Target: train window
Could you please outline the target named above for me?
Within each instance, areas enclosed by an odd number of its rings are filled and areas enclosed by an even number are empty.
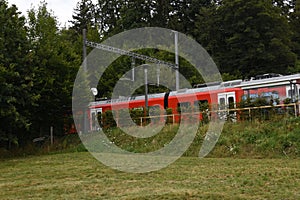
[[[295,90],[288,90],[288,97],[291,98],[293,94],[293,97],[295,97]]]
[[[247,94],[242,96],[242,100],[245,101],[248,99],[248,95]]]
[[[220,110],[224,110],[225,108],[225,98],[220,98],[219,100],[219,104],[220,108],[219,106]]]
[[[178,108],[178,111],[179,113],[184,112],[190,112],[191,110],[191,103],[189,102],[181,102],[177,104]]]
[[[279,98],[279,93],[276,91],[272,91],[274,92],[265,92],[260,95],[263,97],[276,99]]]
[[[92,122],[91,127],[92,125],[92,131],[95,131],[96,129],[96,124],[97,123],[96,119],[97,121],[96,114],[95,112],[92,112]]]
[[[190,107],[191,106],[190,102],[182,102],[178,103],[180,105],[178,106],[185,107]]]
[[[161,110],[159,105],[154,105],[156,106],[150,106],[149,108],[149,112],[151,116],[157,116],[161,114]]]
[[[294,85],[292,86],[286,86],[286,94],[287,96],[285,97],[291,98],[295,98],[297,95],[297,91]]]
[[[197,101],[194,101],[194,109],[195,107],[194,111],[198,112],[199,111],[207,111],[205,110],[209,109],[209,107],[208,100],[201,100]],[[198,111],[197,109],[198,107]]]
[[[242,100],[244,100],[244,101],[248,99],[253,100],[257,98],[258,98],[258,94],[247,94],[242,96]]]
[[[228,99],[229,109],[233,109],[235,106],[234,105],[235,101],[234,103],[234,97],[229,97]]]
[[[100,127],[102,127],[102,112],[98,111],[97,112],[97,119]],[[97,124],[96,123],[96,125],[97,125]]]

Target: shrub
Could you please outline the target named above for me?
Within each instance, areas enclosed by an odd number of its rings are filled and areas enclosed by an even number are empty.
[[[116,121],[114,119],[113,115],[113,111],[110,110],[106,110],[108,111],[102,113],[102,127],[104,130],[107,129],[112,128],[117,126]]]

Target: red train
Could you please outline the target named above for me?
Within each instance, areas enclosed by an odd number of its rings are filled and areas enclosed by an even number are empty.
[[[278,102],[282,103],[285,99],[290,98],[292,102],[298,101],[300,92],[300,74],[290,75],[284,76],[276,74],[264,74],[245,81],[241,80],[237,80],[196,85],[194,89],[183,89],[176,91],[148,95],[148,103],[149,109],[154,108],[159,108],[163,114],[165,109],[170,108],[173,110],[173,114],[177,114],[179,112],[178,108],[189,108],[193,110],[194,107],[206,102],[211,108],[222,110],[233,108],[243,99],[249,98],[254,99],[258,97],[262,97],[271,100],[276,100]],[[132,97],[97,101],[91,103],[89,109],[89,130],[98,130],[97,116],[108,110],[114,110],[118,112],[123,109],[130,108],[128,109],[145,108],[145,95],[141,96]]]

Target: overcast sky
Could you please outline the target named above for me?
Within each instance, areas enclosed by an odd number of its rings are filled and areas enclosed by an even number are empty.
[[[72,16],[74,8],[76,8],[76,5],[79,0],[45,0],[48,4],[47,8],[52,10],[60,23],[60,26],[64,26],[70,20],[72,20]],[[40,0],[8,0],[9,5],[15,4],[17,6],[18,10],[22,12],[22,14],[27,16],[27,11],[32,7],[38,8],[38,7]]]

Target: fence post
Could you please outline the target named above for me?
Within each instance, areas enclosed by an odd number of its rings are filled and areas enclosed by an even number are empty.
[[[247,109],[249,110],[249,118],[251,121],[251,108]]]
[[[51,146],[52,146],[54,142],[53,133],[53,126],[51,126],[50,129],[50,136]]]

